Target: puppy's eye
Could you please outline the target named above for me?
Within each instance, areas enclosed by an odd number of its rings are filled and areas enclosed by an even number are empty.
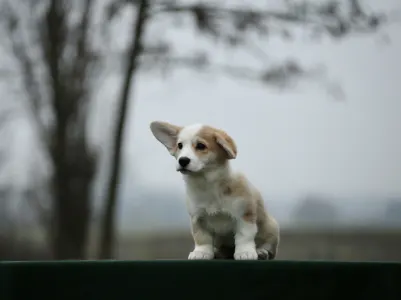
[[[177,148],[181,150],[183,146],[182,143],[178,143],[177,147],[179,147]]]
[[[206,145],[202,143],[197,143],[195,147],[197,151],[198,150],[205,150],[206,149]]]

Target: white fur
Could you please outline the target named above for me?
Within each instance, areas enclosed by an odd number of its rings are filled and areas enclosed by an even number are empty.
[[[196,172],[200,170],[204,167],[204,163],[202,161],[195,153],[193,149],[193,145],[196,141],[197,133],[202,129],[203,125],[201,124],[195,124],[183,128],[178,136],[177,143],[182,143],[183,146],[181,150],[180,149],[176,158],[176,166],[177,170],[180,169],[179,160],[182,157],[188,157],[191,161],[187,167],[186,167],[189,171]]]
[[[234,258],[238,260],[255,260],[259,257],[256,251],[256,247],[254,239],[257,232],[257,225],[246,222],[240,219],[237,223],[235,238],[235,249]]]
[[[154,122],[151,126],[153,132],[157,139],[164,144],[175,157],[177,170],[181,171],[186,184],[187,198],[187,207],[192,220],[198,220],[202,219],[203,224],[203,228],[200,233],[203,236],[202,241],[202,245],[195,244],[194,250],[190,253],[188,259],[213,259],[214,255],[214,249],[212,233],[213,232],[222,237],[234,233],[234,242],[231,237],[231,243],[235,243],[235,248],[234,259],[241,260],[257,259],[257,251],[255,248],[255,238],[257,231],[257,226],[244,221],[243,218],[246,208],[247,199],[235,198],[235,196],[225,195],[221,190],[221,182],[229,178],[232,179],[237,175],[232,172],[228,160],[226,164],[218,165],[213,168],[205,169],[218,155],[210,150],[206,155],[198,156],[195,152],[193,145],[198,142],[198,134],[203,128],[203,124],[196,124],[182,128],[176,138],[159,122]],[[186,167],[184,172],[181,167],[178,160],[183,157],[190,158],[190,163]],[[236,154],[228,147],[224,147],[225,143],[221,141],[221,145],[227,152],[230,158],[235,158]],[[182,143],[182,148],[175,150],[176,143]],[[190,174],[185,172],[190,170]]]
[[[237,199],[222,195],[219,188],[219,180],[233,175],[228,163],[227,165],[215,170],[207,172],[202,176],[182,175],[186,184],[187,196],[187,207],[191,217],[198,217],[202,216],[208,229],[222,235],[234,232],[236,249],[234,257],[239,260],[257,259],[257,255],[254,241],[257,230],[256,224],[250,224],[242,220],[244,209],[244,203],[243,199]],[[191,158],[190,170],[199,170],[203,168],[203,162],[196,156],[191,145],[196,138],[197,133],[202,129],[202,125],[198,124],[184,128],[179,135],[178,142],[183,143],[183,147],[177,158],[177,164],[180,157],[185,156]],[[213,259],[213,244],[208,245],[195,245],[194,250],[189,254],[189,259]]]
[[[193,260],[208,260],[213,259],[214,255],[213,245],[195,245],[195,247],[193,251],[189,253],[188,259]]]
[[[229,196],[224,196],[220,193],[215,180],[218,175],[223,176],[232,172],[228,169],[219,170],[218,174],[210,174],[210,177],[193,177],[189,175],[184,175],[187,191],[187,205],[189,213],[192,217],[202,216],[204,218],[206,227],[210,230],[222,235],[227,234],[231,232],[235,232],[235,244],[236,250],[234,256],[236,260],[244,260],[257,259],[257,255],[254,241],[257,230],[256,224],[250,224],[242,220],[242,216],[244,212],[244,202],[242,198],[234,199]],[[200,250],[195,244],[195,249],[190,253],[189,259],[201,259],[202,254],[194,254],[194,252],[205,252]],[[204,245],[209,249],[213,249],[213,245]]]

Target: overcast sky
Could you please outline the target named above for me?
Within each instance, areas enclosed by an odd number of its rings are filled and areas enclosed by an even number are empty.
[[[294,42],[272,39],[260,44],[267,56],[272,59],[297,58],[308,67],[323,63],[327,69],[327,80],[341,85],[347,98],[343,101],[335,101],[317,81],[302,81],[294,90],[279,91],[247,82],[229,79],[217,74],[186,71],[175,72],[167,79],[142,75],[136,84],[135,105],[132,110],[127,139],[126,156],[127,168],[135,168],[134,185],[182,190],[183,186],[180,176],[174,169],[174,161],[162,145],[158,143],[149,130],[149,123],[154,120],[164,120],[181,125],[200,122],[225,129],[238,143],[238,157],[233,163],[235,168],[245,172],[254,183],[266,193],[291,197],[310,192],[318,192],[340,196],[361,195],[394,196],[401,195],[401,58],[401,28],[398,24],[388,26],[375,35],[352,37],[339,42],[327,39],[313,44],[303,35]],[[212,49],[217,57],[228,63],[255,64],[255,57],[216,47]],[[190,48],[196,45],[190,33],[165,30],[167,34],[176,39],[180,49]],[[396,6],[397,1],[389,0],[375,6],[386,10]]]
[[[298,38],[291,42],[276,38],[255,42],[259,50],[251,53],[230,50],[202,41],[189,30],[176,30],[157,23],[150,29],[158,33],[157,37],[166,37],[175,42],[176,50],[185,53],[194,48],[208,50],[216,60],[231,64],[255,66],[289,58],[298,59],[305,67],[326,66],[326,76],[319,81],[310,80],[302,81],[293,89],[280,91],[254,83],[226,78],[220,74],[194,72],[185,70],[173,72],[166,78],[149,74],[141,74],[135,84],[134,103],[130,110],[124,161],[126,173],[125,184],[136,191],[141,188],[164,189],[183,191],[183,183],[179,174],[175,171],[174,160],[150,132],[149,123],[154,120],[164,120],[180,125],[202,123],[222,128],[234,138],[238,146],[238,157],[233,163],[234,168],[245,172],[252,182],[266,194],[290,197],[297,197],[309,192],[317,192],[339,196],[367,195],[380,196],[401,196],[401,44],[400,23],[386,26],[376,34],[350,37],[341,41],[333,41],[327,38],[317,42],[311,42],[305,33],[298,32]],[[109,78],[99,90],[99,100],[103,113],[95,122],[98,137],[104,137],[109,125],[107,103],[112,103],[119,78]],[[335,101],[322,84],[341,85],[346,98],[342,101]],[[365,2],[373,7],[388,10],[401,7],[397,0],[376,1],[370,0]],[[14,137],[22,143],[26,142],[29,133],[22,131]],[[20,153],[29,150],[15,147]]]

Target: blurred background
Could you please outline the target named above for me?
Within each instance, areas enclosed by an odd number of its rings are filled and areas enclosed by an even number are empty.
[[[186,259],[193,246],[184,199],[184,185],[167,150],[150,134],[149,123],[155,119],[182,125],[200,122],[225,129],[237,142],[239,154],[232,166],[244,172],[263,194],[268,208],[281,224],[282,238],[277,259],[306,260],[401,260],[401,26],[401,3],[397,0],[264,1],[236,0],[214,1],[134,0],[0,0],[0,260],[77,259]]]

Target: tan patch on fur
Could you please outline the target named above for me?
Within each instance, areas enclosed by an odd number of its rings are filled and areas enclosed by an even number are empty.
[[[245,203],[244,204],[244,213],[242,217],[246,222],[255,223],[257,220],[257,204],[252,196],[252,192],[249,188],[247,180],[244,175],[239,174],[224,184],[223,185],[223,193],[229,191],[229,196],[235,198],[239,197],[244,199]]]
[[[237,154],[237,148],[235,143],[233,139],[225,132],[221,130],[216,130],[216,139],[218,144],[225,149],[227,156],[228,159],[232,159],[236,158]]]
[[[234,141],[227,133],[222,130],[218,129],[208,126],[204,126],[198,133],[198,142],[204,143],[208,149],[202,151],[196,150],[196,154],[201,155],[205,154],[209,151],[212,151],[217,154],[217,161],[224,161],[228,159],[235,158],[237,154],[237,148]],[[233,155],[229,155],[225,149],[218,143],[218,139],[222,139],[229,148]]]
[[[243,220],[250,223],[255,223],[256,221],[256,213],[251,211],[246,211],[243,216]]]
[[[222,183],[221,190],[224,194],[230,191],[229,196],[235,198],[240,198],[244,199],[244,212],[242,216],[243,220],[257,224],[258,230],[255,240],[256,248],[265,248],[271,255],[271,259],[274,259],[277,253],[279,241],[279,228],[275,219],[267,212],[260,192],[250,185],[249,184],[245,176],[241,174],[236,174]]]
[[[230,196],[232,194],[232,190],[230,186],[224,186],[223,189],[223,194],[226,196]]]

